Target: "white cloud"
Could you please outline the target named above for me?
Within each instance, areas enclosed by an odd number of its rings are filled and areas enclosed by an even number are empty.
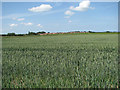
[[[65,15],[67,15],[71,16],[75,13],[69,10],[68,10],[65,12]]]
[[[16,20],[21,21],[26,20],[23,18],[20,18]]]
[[[68,22],[71,23],[73,21],[69,20]]]
[[[82,0],[84,1],[80,2],[78,7],[71,6],[70,8],[71,10],[80,11],[85,11],[90,8],[91,9],[93,7],[90,7],[90,1],[88,0]]]
[[[18,24],[10,24],[9,26],[11,27],[18,26]]]
[[[13,20],[22,21],[26,19],[22,18],[14,18],[16,17],[12,18]]]
[[[40,24],[36,25],[41,28],[44,27]]]
[[[34,12],[39,12],[48,11],[53,8],[52,7],[52,6],[48,4],[41,4],[41,5],[37,7],[33,7],[27,10]]]
[[[30,22],[28,23],[20,23],[23,24],[26,26],[30,26],[34,24]]]

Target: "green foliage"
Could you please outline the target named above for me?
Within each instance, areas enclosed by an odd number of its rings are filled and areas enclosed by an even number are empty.
[[[65,35],[49,36],[39,36],[7,37],[3,37],[2,60],[2,78],[3,88],[57,88],[106,88],[104,87],[109,88],[113,87],[114,88],[118,87],[118,39],[117,41],[118,35],[116,34],[81,34],[71,35],[63,34]]]
[[[95,33],[96,32],[90,31],[87,32],[91,33]]]
[[[16,34],[16,36],[24,36],[26,34]]]
[[[110,31],[106,31],[106,33],[110,33]]]
[[[36,35],[36,33],[34,32],[28,32],[28,35]]]
[[[7,36],[15,36],[15,33],[8,33]]]
[[[37,34],[43,34],[47,32],[44,31],[40,31],[42,32],[37,32]]]
[[[36,32],[38,33],[32,32],[28,32],[28,35],[35,35],[47,33],[43,31],[40,32]]]

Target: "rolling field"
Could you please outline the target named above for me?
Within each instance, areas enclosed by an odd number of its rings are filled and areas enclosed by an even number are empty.
[[[109,87],[117,88],[118,86],[118,35],[116,34],[80,34],[76,35],[72,34],[74,35],[64,35],[42,36],[19,36],[3,37],[2,40],[2,73],[2,87],[5,88],[53,88],[88,88],[92,87],[92,88],[96,87],[101,88],[106,88],[104,87],[111,88]]]

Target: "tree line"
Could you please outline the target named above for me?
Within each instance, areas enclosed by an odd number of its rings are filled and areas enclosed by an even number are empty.
[[[18,36],[31,35],[37,35],[47,33],[44,31],[39,32],[35,33],[37,32],[29,32],[26,34],[20,34],[12,33],[2,34],[2,36]],[[49,33],[49,32],[48,31],[48,33]]]
[[[31,35],[38,35],[47,33],[51,33],[49,32],[42,31],[38,32],[30,32],[30,31],[26,34],[20,34],[12,33],[2,34],[2,36],[18,36]],[[112,33],[109,31],[103,32],[99,32],[87,31],[87,33]],[[73,31],[77,33],[77,32],[81,32],[79,31]],[[85,30],[84,32],[86,32]]]

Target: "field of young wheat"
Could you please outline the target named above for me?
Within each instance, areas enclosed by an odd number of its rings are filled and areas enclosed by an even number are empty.
[[[103,88],[105,87],[110,88],[110,87],[117,88],[118,86],[118,35],[116,34],[80,34],[76,35],[64,35],[42,36],[19,36],[3,37],[2,40],[2,87],[5,88],[10,88],[8,87],[15,88],[62,88],[88,88],[92,87],[92,88],[96,87]]]

